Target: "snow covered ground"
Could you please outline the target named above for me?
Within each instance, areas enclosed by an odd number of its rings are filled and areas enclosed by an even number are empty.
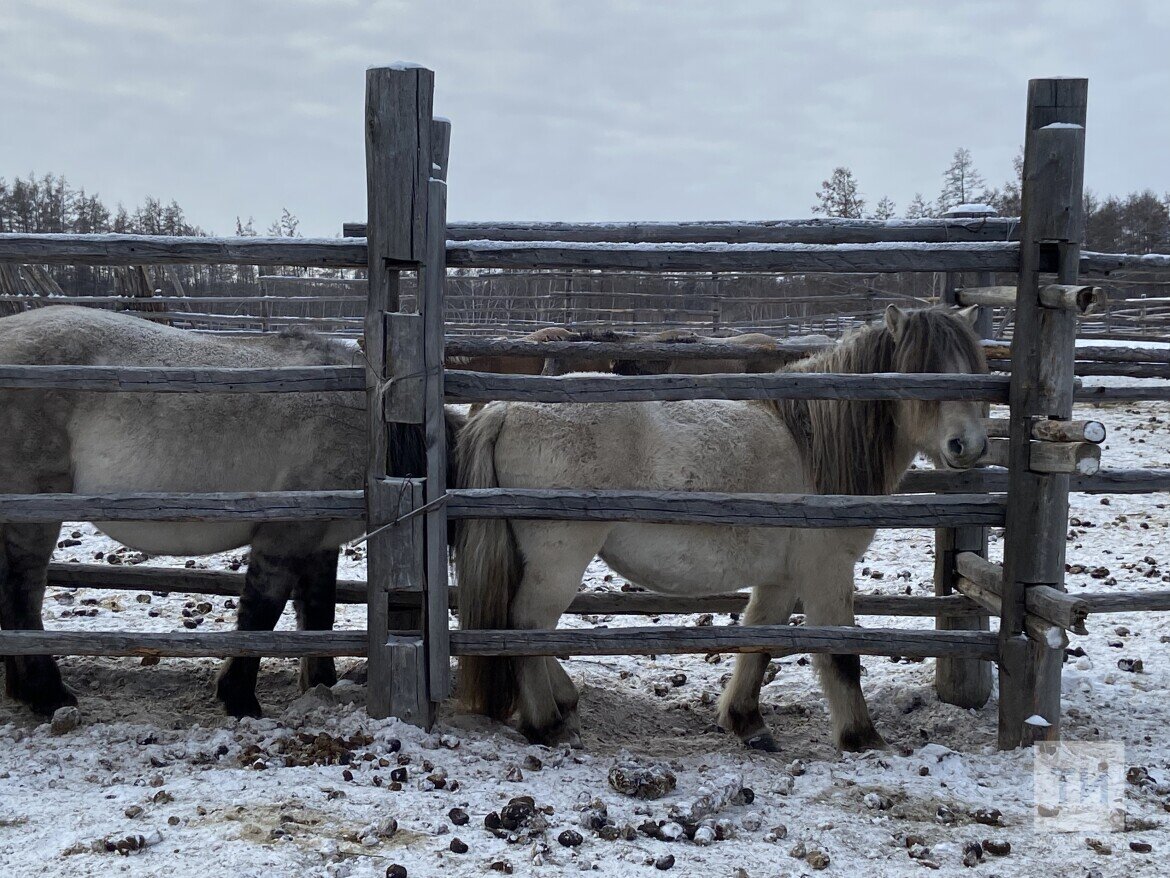
[[[432,733],[364,716],[362,687],[342,681],[325,700],[298,699],[294,661],[266,660],[259,685],[265,720],[225,719],[211,696],[213,660],[62,659],[66,680],[80,695],[81,726],[62,735],[7,699],[0,699],[0,876],[383,876],[397,863],[411,876],[548,875],[591,869],[606,876],[650,875],[669,865],[673,874],[762,878],[815,874],[869,876],[985,874],[1004,876],[1167,875],[1170,810],[1170,618],[1167,613],[1095,616],[1064,670],[1065,737],[1124,744],[1126,767],[1145,768],[1152,781],[1126,785],[1127,831],[1110,833],[1055,834],[1033,823],[1033,752],[996,752],[996,700],[973,712],[938,703],[933,691],[933,663],[864,658],[864,690],[890,752],[840,756],[831,745],[826,706],[805,658],[782,658],[763,694],[767,718],[784,752],[778,756],[749,752],[714,726],[714,704],[732,657],[581,658],[566,663],[581,688],[586,750],[569,753],[529,746],[513,731],[446,709]],[[1170,519],[1165,496],[1073,497],[1070,591],[1170,588]],[[184,610],[204,618],[203,630],[229,630],[235,619],[224,598],[52,588],[46,602],[46,625],[60,629],[181,631]],[[1102,460],[1112,468],[1170,466],[1170,403],[1112,405],[1079,413],[1103,420],[1111,429]],[[888,531],[880,534],[856,575],[861,591],[931,593],[932,533]],[[670,768],[678,785],[662,799],[642,801],[615,792],[606,776],[622,750]],[[637,827],[691,807],[702,792],[711,792],[716,823],[692,840],[653,839]],[[89,562],[118,547],[85,524],[65,526],[61,537],[79,541],[57,555]],[[973,872],[962,864],[967,844],[984,841],[1011,844],[1007,856],[969,854]],[[484,824],[517,796],[531,796],[536,810],[516,802],[495,834]],[[596,562],[585,586],[615,590],[621,584]],[[644,624],[643,619],[568,617],[565,625]],[[339,614],[340,627],[364,628],[364,607],[345,607]],[[928,626],[928,620],[867,617],[863,625]],[[239,554],[199,560],[216,569],[240,564]],[[360,558],[346,558],[343,577],[365,576]],[[999,809],[1001,826],[978,822],[978,810]],[[1121,659],[1142,659],[1142,673],[1119,670]],[[183,558],[143,562],[182,567]],[[600,804],[612,828],[600,829]],[[663,615],[662,625],[692,621]]]

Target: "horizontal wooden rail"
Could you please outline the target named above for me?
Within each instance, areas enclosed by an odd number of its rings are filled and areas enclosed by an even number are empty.
[[[605,241],[580,241],[575,256],[570,242],[542,237],[540,241],[490,240],[494,229],[508,224],[484,224],[482,237],[462,236],[459,225],[449,225],[448,266],[544,269],[609,267],[614,270],[807,272],[812,271],[1015,271],[1018,267],[1018,245],[999,232],[1011,229],[1014,220],[992,218],[953,222],[930,221],[909,232],[910,224],[886,231],[824,225],[822,221],[800,221],[778,224],[784,231],[761,235],[763,242],[707,245],[710,250],[724,250],[723,257],[703,259],[699,237],[720,242],[721,238],[703,230],[680,242],[667,241],[682,234],[650,235],[651,241],[629,241],[624,232],[602,237],[624,238],[609,244],[613,249],[662,246],[660,256],[650,259],[632,256],[589,259],[580,253],[607,247]],[[180,237],[110,234],[45,234],[1,233],[0,262],[45,264],[141,265],[146,264],[244,264],[363,268],[368,264],[365,238],[307,239],[273,237]],[[1114,271],[1159,271],[1170,267],[1170,255],[1081,253],[1081,273],[1108,273]],[[816,256],[812,247],[870,248],[871,256]],[[775,255],[744,258],[726,250],[727,246],[771,248]],[[887,258],[873,254],[883,246],[892,254]],[[774,248],[799,248],[782,257]],[[499,251],[489,257],[485,243]],[[963,247],[988,248],[983,254]]]
[[[452,655],[641,655],[722,652],[797,652],[919,657],[946,656],[993,659],[997,656],[996,635],[988,632],[890,629],[868,629],[840,626],[770,626],[700,627],[636,627],[595,630],[476,630],[451,632]]]
[[[44,264],[134,265],[157,264],[212,264],[291,265],[364,268],[368,265],[366,242],[326,238],[244,237],[156,236],[121,234],[43,234],[1,233],[0,238],[0,262]]]
[[[364,491],[353,490],[235,493],[147,493],[90,495],[86,494],[0,494],[0,522],[11,523],[78,521],[314,521],[363,520],[365,516]]]
[[[368,298],[363,295],[329,295],[325,293],[311,295],[291,296],[287,295],[225,296],[218,295],[200,296],[195,295],[179,296],[158,295],[141,297],[126,295],[96,295],[48,296],[29,294],[16,295],[5,293],[0,295],[0,301],[12,301],[49,306],[56,305],[120,304],[128,306],[161,305],[240,305],[286,303],[300,304],[317,303],[330,304],[342,302],[353,303],[365,303]],[[320,279],[324,282],[331,282],[335,279]],[[363,278],[360,283],[364,285],[368,282]]]
[[[1159,401],[1170,401],[1170,385],[1161,384],[1157,385],[1099,386],[1083,386],[1074,391],[1074,401],[1079,402],[1102,402]]]
[[[651,523],[818,528],[857,527],[928,528],[965,525],[1003,525],[1005,500],[1001,495],[911,495],[877,496],[695,493],[678,491],[602,491],[546,489],[488,488],[449,490],[447,508],[449,518],[495,518],[594,521],[634,521]]]
[[[920,657],[951,656],[992,659],[996,658],[996,635],[984,632],[877,629],[777,625],[773,626],[675,627],[656,626],[590,630],[569,630],[451,631],[451,655],[633,655],[720,652],[798,652]],[[243,657],[362,656],[367,652],[366,631],[294,632],[261,632],[251,631],[148,633],[144,632],[0,630],[0,655],[166,656],[183,657]],[[394,632],[391,639],[407,633]]]
[[[538,402],[627,402],[657,400],[672,401],[694,399],[847,399],[864,400],[887,399],[959,400],[1006,402],[1009,382],[1006,376],[943,374],[861,374],[791,373],[637,376],[595,375],[547,377],[450,370],[445,372],[445,387],[449,401],[469,402],[503,400]]]
[[[737,345],[718,339],[706,339],[702,341],[654,342],[638,339],[616,342],[578,341],[535,342],[513,339],[452,338],[446,342],[445,351],[447,357],[515,356],[541,358],[557,357],[571,363],[575,360],[628,359],[660,361],[679,360],[710,360],[789,357],[795,359],[833,346],[822,341],[780,340],[767,344]]]
[[[997,493],[1007,491],[1008,477],[1007,469],[976,469],[957,471],[922,469],[908,472],[899,486],[899,491],[907,493]],[[1131,470],[1101,470],[1090,476],[1071,475],[1069,491],[1090,494],[1136,494],[1170,492],[1170,469],[1135,469]]]
[[[340,366],[311,366],[264,368],[238,368],[36,365],[0,365],[0,389],[65,390],[100,392],[139,392],[162,393],[189,392],[234,393],[267,393],[365,391],[365,371],[362,367]]]
[[[853,272],[954,271],[1018,271],[1019,244],[986,242],[929,244],[898,243],[817,245],[797,244],[626,244],[551,242],[504,242],[486,240],[447,243],[447,265],[454,268],[533,269],[574,269],[628,271],[687,272],[753,271],[762,272]]]
[[[1018,229],[1019,219],[988,217],[975,219],[862,220],[831,218],[745,222],[725,221],[667,222],[605,222],[583,223],[548,222],[453,222],[448,224],[447,235],[450,240],[548,241],[631,243],[703,243],[707,242],[828,244],[851,243],[913,242],[1010,241]],[[342,225],[344,237],[366,237],[366,222],[353,222]]]
[[[304,656],[365,656],[367,652],[366,631],[295,631],[151,632],[2,630],[0,634],[0,655],[44,655],[207,657],[257,657],[296,658]]]

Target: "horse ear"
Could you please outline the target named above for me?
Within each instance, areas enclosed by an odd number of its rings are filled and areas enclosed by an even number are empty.
[[[907,317],[906,312],[893,303],[887,306],[884,314],[885,324],[896,342],[900,340]]]
[[[967,321],[970,325],[974,326],[977,321],[979,314],[979,305],[972,305],[958,309],[957,315]]]

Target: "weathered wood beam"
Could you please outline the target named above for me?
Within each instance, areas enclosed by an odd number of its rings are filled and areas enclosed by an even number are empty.
[[[958,656],[990,659],[995,657],[995,634],[968,631],[948,632],[917,630],[775,625],[769,626],[699,627],[636,627],[599,630],[571,630],[453,631],[451,637],[453,655],[642,655],[717,652],[759,652],[824,653],[895,656]]]
[[[1029,457],[1028,466],[1033,472],[1094,475],[1100,468],[1101,449],[1099,445],[1091,442],[1056,442],[1032,440],[1029,444]],[[1010,440],[1005,438],[989,438],[986,451],[978,463],[984,466],[1009,467],[1010,453]]]
[[[1081,387],[1074,392],[1074,399],[1078,402],[1096,402],[1165,401],[1170,400],[1170,386],[1163,385],[1129,386],[1090,386]]]
[[[1062,648],[1067,645],[1067,638],[1063,629],[1029,613],[1025,618],[1025,632],[1030,638],[1051,648]],[[984,608],[991,615],[999,616],[1002,611],[1002,601],[997,593],[965,578],[960,577],[955,580],[954,586],[956,590]]]
[[[1075,389],[1076,313],[1043,305],[1041,289],[1049,283],[1077,285],[1085,225],[1083,191],[1087,79],[1036,79],[1029,83],[1022,180],[1021,245],[1012,357],[1009,501],[1004,546],[1004,578],[999,636],[1000,705],[998,743],[1003,750],[1032,743],[1039,738],[1059,738],[1062,651],[1023,637],[1025,618],[1038,598],[1029,596],[1038,589],[1063,590],[1068,512],[1069,475],[1038,472],[1030,467],[1031,422],[1041,419],[1071,420]],[[1042,725],[1030,721],[1033,716],[1043,717]]]
[[[1081,316],[1087,316],[1106,304],[1107,298],[1104,291],[1099,287],[1088,285],[1058,284],[1049,284],[1040,288],[1039,295],[1041,304],[1049,308],[1060,308],[1072,311]],[[957,295],[960,304],[1012,308],[1016,306],[1017,286],[990,286],[959,289]]]
[[[1085,624],[1090,608],[1088,603],[1079,596],[1074,596],[1046,585],[1029,586],[1026,595],[1026,612],[1037,616],[1046,621],[1063,629],[1082,635],[1087,634]],[[971,553],[961,553],[956,560],[960,575],[1002,598],[1003,592],[1003,567]]]
[[[1016,271],[1019,263],[1019,246],[1011,243],[867,244],[863,245],[745,244],[616,244],[552,242],[514,242],[484,241],[450,242],[447,249],[447,266],[460,268],[527,269],[602,269],[615,271],[700,272],[752,271],[761,272],[883,272],[957,270]]]
[[[365,388],[362,367],[338,366],[316,366],[261,368],[204,368],[168,367],[28,365],[0,365],[0,389],[67,390],[98,392],[146,392],[153,393],[200,392],[223,393],[271,393],[359,391]]]
[[[323,238],[251,237],[222,238],[189,236],[181,237],[116,234],[44,234],[0,233],[0,262],[44,264],[132,265],[173,264],[299,265],[321,267],[366,267],[366,242]]]
[[[653,342],[636,339],[619,342],[573,341],[534,342],[515,339],[499,339],[452,337],[446,341],[447,357],[518,356],[542,359],[554,357],[568,361],[606,359],[632,359],[657,361],[746,359],[759,357],[770,358],[797,359],[831,347],[822,341],[778,340],[770,344],[737,345],[718,339],[675,343]]]
[[[1005,401],[1009,379],[1003,376],[946,374],[854,374],[796,373],[628,376],[604,375],[568,376],[529,376],[450,370],[445,372],[447,401],[469,402],[503,400],[538,402],[607,402],[704,399],[900,399]]]
[[[1001,525],[1005,501],[1003,497],[983,495],[913,495],[877,496],[696,493],[677,491],[610,491],[543,489],[489,488],[449,490],[447,512],[450,518],[496,518],[595,521],[633,521],[672,524],[682,523],[758,527],[866,527],[933,528],[943,523]]]
[[[448,238],[455,241],[482,240],[513,241],[567,241],[602,243],[704,243],[708,242],[833,244],[847,243],[914,242],[945,243],[967,241],[1009,242],[1018,227],[1018,220],[1012,218],[983,217],[976,219],[857,220],[836,218],[733,222],[729,221],[578,223],[556,222],[453,222],[448,225]],[[356,222],[343,224],[343,235],[348,238],[366,236],[366,224]]]
[[[0,494],[0,522],[15,523],[78,521],[322,521],[362,520],[366,511],[363,491],[298,491],[292,492],[179,493],[77,494]]]
[[[1032,423],[1031,435],[1034,440],[1045,442],[1087,442],[1099,444],[1106,438],[1106,428],[1101,422],[1092,420],[1039,420]],[[989,438],[1008,438],[1010,421],[1006,419],[988,418],[983,421]]]
[[[992,659],[995,655],[995,636],[987,633],[776,625],[770,626],[680,627],[653,626],[592,630],[480,630],[451,632],[452,655],[627,655],[760,652],[797,652],[920,657],[945,655]],[[239,656],[291,658],[305,656],[358,656],[366,654],[367,636],[365,631],[306,632],[302,631],[262,632],[250,631],[149,633],[145,632],[0,630],[0,651],[8,655],[174,656],[178,657]],[[415,643],[420,650],[422,643],[408,632],[392,632],[389,644]]]
[[[0,650],[6,655],[150,656],[187,657],[257,657],[296,658],[304,656],[362,656],[366,654],[366,631],[299,631],[147,632],[2,630],[0,634]]]

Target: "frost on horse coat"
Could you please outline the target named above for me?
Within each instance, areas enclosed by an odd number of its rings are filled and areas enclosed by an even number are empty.
[[[880,494],[892,491],[919,450],[949,467],[970,467],[986,447],[981,404],[953,402],[798,400],[747,402],[699,401],[550,405],[495,402],[468,423],[459,437],[458,468],[462,487],[629,489],[763,493]],[[853,625],[853,567],[873,538],[873,529],[794,529],[627,523],[473,520],[463,526],[456,554],[463,628],[553,628],[572,600],[587,565],[596,554],[632,582],[656,592],[684,596],[752,588],[746,624],[782,624],[799,601],[812,625]],[[986,372],[985,359],[969,323],[973,313],[937,309],[909,312],[890,307],[884,324],[862,329],[832,349],[788,368],[793,371],[860,373],[897,372]],[[555,658],[474,658],[462,660],[460,690],[469,707],[503,720],[519,709],[521,730],[533,741],[579,741],[576,689]],[[860,691],[860,663],[856,656],[816,656],[840,747],[857,750],[881,744]],[[720,721],[752,747],[776,748],[759,712],[759,690],[768,655],[743,654],[721,703]]]
[[[246,492],[357,489],[363,487],[367,462],[367,422],[364,392],[232,394],[0,390],[0,493]],[[249,367],[360,364],[357,348],[303,333],[248,339],[215,337],[158,325],[137,318],[85,308],[59,306],[39,309],[0,319],[0,364]],[[239,522],[94,522],[105,534],[147,554],[199,555],[251,545],[251,555],[239,608],[238,628],[271,631],[291,594],[301,629],[328,630],[333,624],[338,545],[361,534],[362,522]],[[0,628],[39,630],[47,567],[60,524],[0,524]],[[6,690],[42,713],[75,702],[50,656],[20,656],[6,658]],[[230,714],[260,714],[254,691],[259,659],[229,659],[216,689]],[[390,432],[394,474],[420,474],[422,464],[421,437],[415,428],[397,427]],[[332,659],[303,659],[301,685],[335,682]]]

